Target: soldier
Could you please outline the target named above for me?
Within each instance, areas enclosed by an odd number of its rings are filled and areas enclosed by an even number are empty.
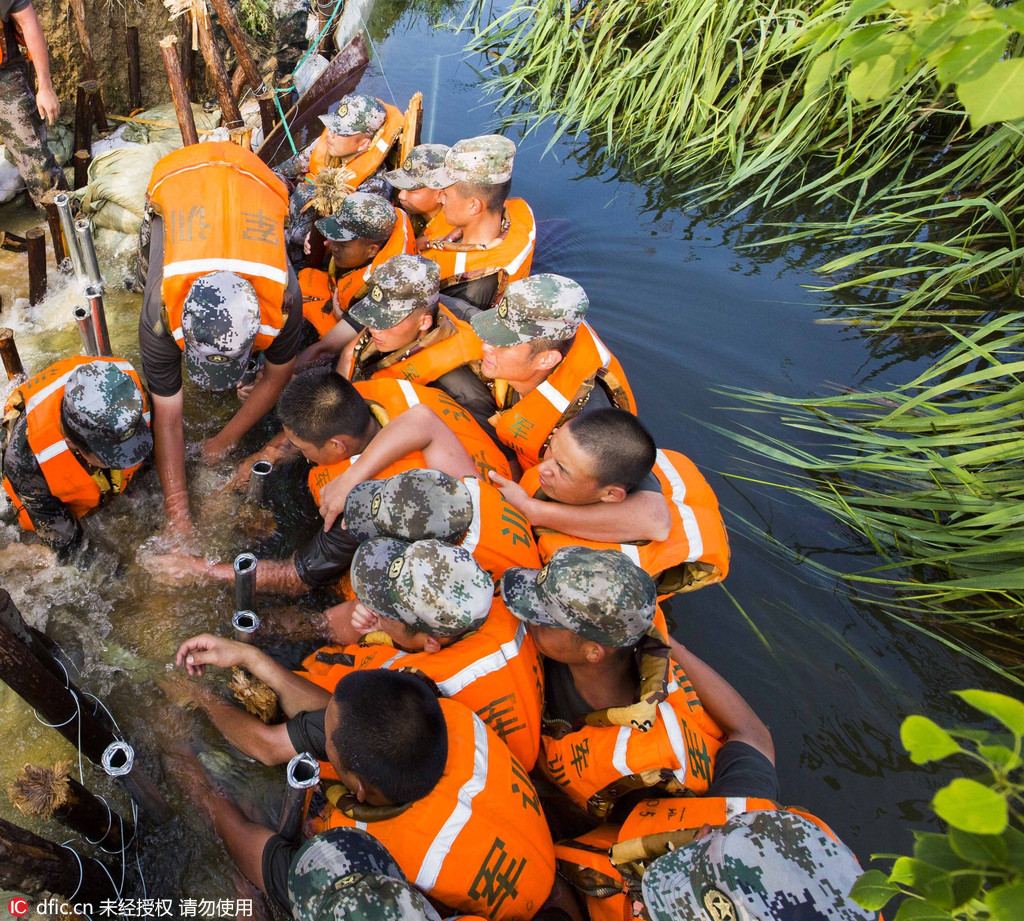
[[[49,66],[49,53],[40,22],[30,0],[0,0],[0,141],[11,154],[34,205],[40,209],[42,195],[54,187],[67,189],[66,181],[47,144],[44,121],[52,126],[60,112],[60,104],[53,88]],[[34,94],[31,90],[26,59],[19,49],[24,46],[34,66],[38,88]]]
[[[384,173],[384,177],[393,188],[398,189],[398,202],[410,217],[417,232],[418,242],[422,242],[420,238],[436,237],[448,231],[443,215],[443,190],[426,185],[432,175],[444,165],[445,156],[450,148],[442,144],[420,144],[411,150],[399,168]]]
[[[34,530],[64,561],[84,544],[85,534],[80,519],[122,492],[153,447],[148,403],[138,375],[129,363],[120,359],[76,357],[60,361],[12,392],[6,401],[4,421],[7,437],[3,457],[3,486],[12,501],[23,529]]]
[[[460,298],[480,309],[486,309],[495,304],[508,282],[526,277],[530,272],[536,235],[534,215],[523,199],[508,199],[516,147],[512,141],[498,135],[487,135],[459,141],[446,152],[444,166],[423,178],[425,186],[442,190],[443,218],[420,241],[420,253],[437,262],[441,273],[441,289],[451,296]]]

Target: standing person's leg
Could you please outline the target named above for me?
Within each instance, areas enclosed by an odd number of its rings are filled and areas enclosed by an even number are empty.
[[[25,67],[20,64],[0,70],[0,140],[5,144],[26,184],[31,199],[37,207],[41,207],[40,199],[50,188],[67,188],[63,172],[58,166],[46,142],[45,126],[39,115],[34,94],[31,89]]]

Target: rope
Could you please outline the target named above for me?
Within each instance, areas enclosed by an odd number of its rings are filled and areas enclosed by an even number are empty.
[[[67,843],[62,843],[61,846],[70,851],[75,856],[79,866],[80,873],[80,877],[74,893],[69,897],[68,902],[73,903],[75,897],[78,893],[84,880],[84,867],[80,856],[73,848],[69,847]]]
[[[33,710],[33,715],[39,723],[48,728],[61,728],[67,725],[73,720],[78,718],[77,734],[78,740],[76,747],[78,755],[79,775],[79,781],[84,784],[84,766],[81,748],[81,703],[79,697],[71,688],[70,680],[67,669],[61,660],[55,657],[53,661],[60,665],[65,677],[65,686],[75,703],[75,713],[63,723],[57,724],[49,724],[42,720],[37,711]]]
[[[292,151],[293,155],[297,154],[298,150],[296,146],[279,99],[279,95],[284,91],[276,88],[273,95],[276,108],[278,113],[279,121],[283,128]]]
[[[95,840],[89,839],[87,836],[83,835],[84,839],[91,845],[97,845],[105,839],[112,826],[112,812],[107,801],[104,797],[97,795],[97,798],[105,805],[107,812],[108,823],[106,828],[99,838]],[[109,853],[115,853],[112,851],[106,851]]]
[[[313,53],[317,52],[323,39],[333,22],[340,9],[344,7],[346,0],[336,0],[335,5],[323,28],[317,36],[315,41],[311,43],[307,51],[302,57],[294,70],[297,71]]]
[[[378,50],[371,36],[365,20],[360,12],[359,17],[368,42],[380,69],[381,75],[385,83],[393,105],[398,106],[398,102],[393,90],[389,82]]]
[[[102,767],[108,776],[116,778],[128,775],[132,770],[134,759],[134,749],[126,742],[119,740],[109,744],[104,751],[101,760]],[[122,754],[125,760],[121,766],[115,766],[112,762],[116,754]]]

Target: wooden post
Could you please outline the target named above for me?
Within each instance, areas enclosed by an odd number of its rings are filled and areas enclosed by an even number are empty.
[[[15,343],[13,330],[9,328],[0,328],[0,354],[8,379],[12,380],[20,375],[24,375],[24,369]]]
[[[219,21],[227,36],[235,52],[239,66],[251,88],[258,99],[264,136],[268,135],[273,128],[275,119],[273,102],[256,63],[249,49],[249,42],[239,26],[233,10],[227,0],[211,0]],[[239,91],[235,90],[236,98]]]
[[[88,185],[88,172],[92,157],[90,152],[84,149],[80,149],[75,152],[73,157],[74,167],[74,187],[76,190],[84,187]]]
[[[71,7],[82,50],[83,60],[83,67],[87,80],[96,83],[95,93],[90,100],[90,105],[95,122],[101,132],[109,131],[98,83],[98,76],[91,49],[91,45],[86,24],[86,17],[84,0],[71,0]],[[76,149],[82,145],[76,144]]]
[[[19,253],[27,251],[27,243],[26,238],[6,231],[0,231],[0,249],[12,252]]]
[[[198,143],[198,138],[188,93],[182,73],[181,65],[176,52],[177,37],[169,34],[159,42],[179,124],[185,146]]]
[[[230,130],[229,135],[230,141],[242,147],[247,150],[251,150],[252,147],[251,140],[253,129],[249,126],[244,124],[240,127]]]
[[[126,30],[126,47],[128,59],[128,71],[130,110],[134,112],[142,107],[139,40],[137,27],[129,26]]]
[[[76,150],[82,150],[91,151],[92,132],[94,113],[91,102],[93,94],[99,85],[95,80],[79,82],[76,94],[75,127],[74,141]]]
[[[39,303],[45,298],[47,286],[45,233],[42,227],[36,227],[28,230],[26,234],[28,262],[29,292],[29,300],[31,306]]]
[[[46,212],[48,225],[50,233],[55,262],[59,270],[63,269],[67,254],[58,210],[50,195],[48,201],[44,196],[44,207]]]
[[[193,42],[193,31],[191,17],[183,14],[180,18],[181,37],[181,52],[180,61],[188,99],[191,101],[195,99],[195,50]]]
[[[0,619],[0,679],[37,711],[43,721],[49,724],[94,763],[101,766],[106,748],[118,741],[111,730],[78,704],[78,700],[66,683],[59,680],[31,653],[30,649],[9,626]],[[117,778],[143,811],[157,823],[167,821],[172,814],[153,783],[140,769],[133,767],[129,772]]]
[[[77,854],[69,849],[25,830],[0,818],[0,887],[28,894],[34,894],[46,891],[58,894],[78,904],[91,903],[96,907],[108,900],[115,900],[119,897],[112,883],[113,875],[95,858]]]
[[[213,81],[222,112],[222,123],[230,129],[237,127],[243,122],[236,101],[231,91],[230,82],[223,59],[216,45],[204,6],[196,16],[200,47]]]

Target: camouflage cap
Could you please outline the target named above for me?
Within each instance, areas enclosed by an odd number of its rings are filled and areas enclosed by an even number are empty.
[[[699,840],[656,859],[646,871],[642,886],[645,904],[652,921],[675,921],[680,918],[708,921],[866,921],[878,917],[850,900],[849,892],[862,871],[851,851],[804,817],[776,810],[741,813]]]
[[[104,466],[115,469],[132,467],[142,462],[152,449],[153,439],[148,417],[144,410],[143,396],[133,379],[113,362],[96,361],[78,366],[67,379],[61,406],[61,422],[66,434],[79,446],[95,456]]]
[[[376,330],[389,329],[401,322],[419,308],[430,308],[439,301],[440,269],[437,263],[417,255],[401,254],[392,257],[377,267],[369,280],[370,293],[350,307],[349,316],[358,323]]]
[[[386,120],[387,115],[385,106],[379,99],[361,94],[351,94],[342,98],[335,111],[319,117],[328,130],[339,136],[348,136],[364,134],[372,137],[381,127]]]
[[[474,508],[470,491],[463,482],[443,472],[429,469],[417,469],[404,472],[386,479],[364,481],[353,488],[347,497],[344,512],[345,525],[351,536],[360,542],[379,537],[388,537],[410,542],[426,539],[434,539],[454,543],[464,536],[474,520]]]
[[[329,242],[344,242],[359,239],[382,243],[388,240],[394,228],[397,217],[396,209],[384,197],[364,192],[353,192],[346,197],[338,211],[333,215],[316,221],[316,227]]]
[[[295,921],[439,921],[439,916],[423,895],[410,885],[397,863],[385,847],[367,832],[357,828],[334,828],[308,839],[298,851],[289,868],[287,886]]]
[[[383,173],[387,182],[395,188],[405,190],[417,190],[423,188],[440,188],[444,186],[432,185],[439,180],[432,175],[444,165],[446,155],[450,148],[442,144],[420,144],[412,149],[406,157],[400,168]]]
[[[511,178],[516,146],[514,142],[502,136],[492,134],[461,140],[451,147],[446,153],[443,167],[432,174],[429,186],[433,188],[445,188],[461,181],[484,185],[496,185],[506,182]]]
[[[578,283],[563,276],[552,274],[537,274],[515,282],[508,286],[502,299],[495,308],[475,315],[471,319],[472,328],[483,341],[494,347],[506,347],[541,338],[559,340],[573,338],[586,313],[589,303],[586,293]]]
[[[377,538],[362,543],[353,557],[350,573],[353,590],[358,600],[381,615],[399,620],[416,630],[435,636],[454,636],[480,626],[488,615],[493,600],[494,583],[467,550],[436,540],[423,540],[411,543],[385,538]]]
[[[656,588],[653,579],[620,551],[591,549],[580,546],[559,549],[542,569],[513,568],[506,570],[501,583],[502,597],[513,614],[525,622],[568,630],[586,639],[613,647],[631,646],[641,638],[652,623],[656,608]]]
[[[204,389],[218,391],[235,387],[244,376],[261,321],[261,313],[258,298],[251,283],[235,273],[219,271],[200,276],[193,282],[183,304],[182,326],[185,347],[184,352],[186,370],[194,382]]]

